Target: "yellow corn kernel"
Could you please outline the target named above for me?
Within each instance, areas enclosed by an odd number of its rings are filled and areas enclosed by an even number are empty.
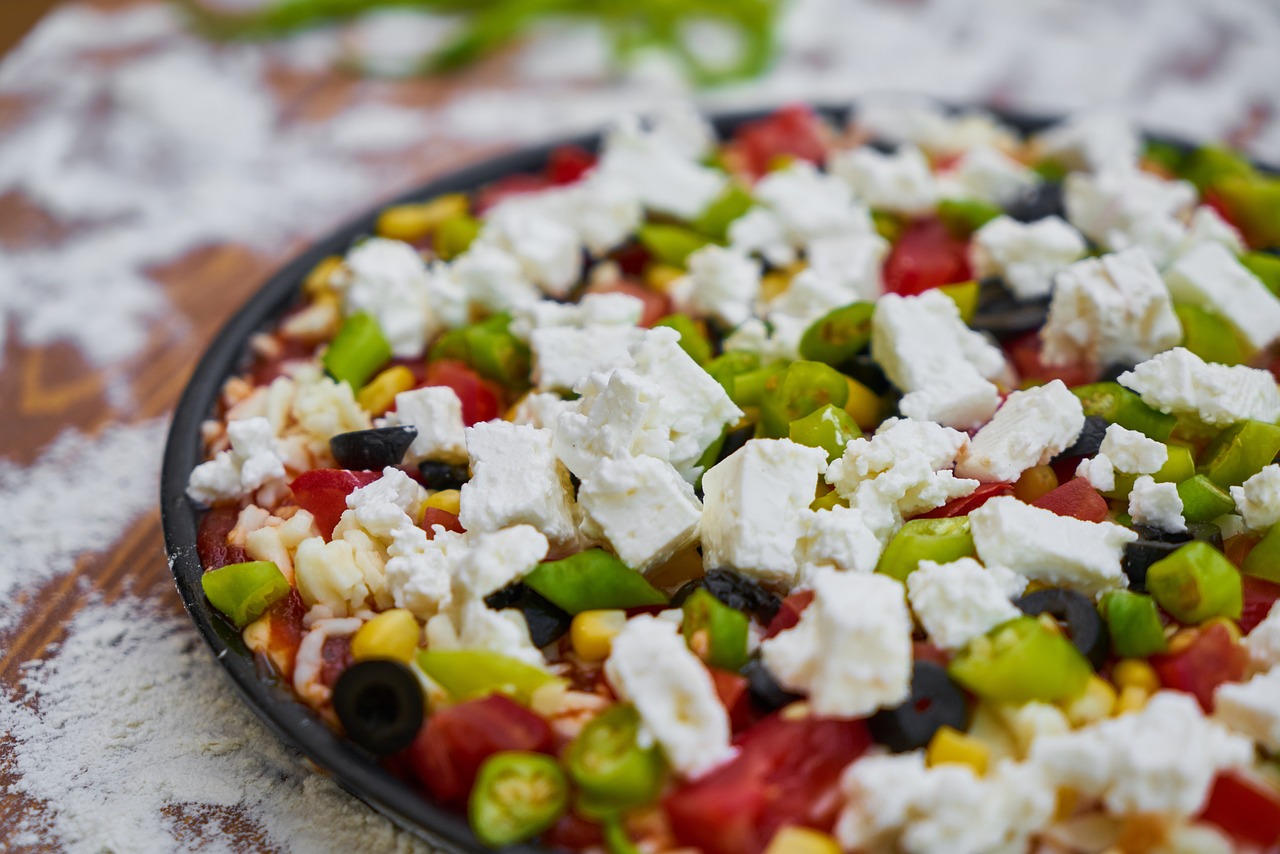
[[[1067,787],[1059,787],[1056,791],[1056,802],[1054,815],[1056,819],[1061,820],[1065,819],[1075,814],[1079,803],[1079,795],[1075,790]]]
[[[761,299],[767,302],[779,296],[787,290],[790,284],[791,277],[787,273],[776,271],[772,271],[763,275],[761,281]]]
[[[645,271],[645,283],[649,288],[662,293],[667,293],[672,283],[684,275],[685,271],[676,266],[660,263],[651,263]]]
[[[808,702],[799,699],[780,709],[779,716],[782,720],[791,721],[807,720],[811,715],[812,711]]]
[[[1125,659],[1118,662],[1112,669],[1112,678],[1116,686],[1122,691],[1129,687],[1136,687],[1152,694],[1160,688],[1160,681],[1153,667],[1145,661],[1140,659]]]
[[[1194,644],[1199,635],[1199,631],[1194,628],[1185,628],[1176,632],[1168,641],[1168,654],[1176,654],[1184,651]]]
[[[455,489],[437,491],[429,496],[424,503],[424,507],[438,509],[459,516],[460,508],[460,491]]]
[[[416,382],[413,372],[407,366],[397,365],[381,372],[363,386],[357,394],[357,402],[361,407],[372,415],[379,416],[385,413],[392,405],[397,394],[410,390],[415,386]]]
[[[410,663],[418,647],[421,633],[418,622],[412,613],[404,609],[392,609],[381,613],[362,625],[352,637],[351,651],[354,661],[363,661],[375,659],[387,659]]]
[[[851,378],[846,377],[849,393],[844,408],[863,431],[871,431],[879,424],[882,407],[882,403],[879,397],[864,385]]]
[[[578,614],[572,620],[570,630],[570,640],[575,653],[581,659],[588,662],[602,661],[610,654],[612,641],[625,627],[627,619],[625,611],[609,609],[585,611]]]
[[[1145,706],[1152,693],[1136,685],[1130,685],[1121,689],[1114,711],[1115,716],[1141,711]]]
[[[926,750],[926,761],[930,767],[942,764],[961,764],[968,765],[980,776],[985,773],[990,757],[990,750],[984,743],[948,726],[943,726],[935,733]]]
[[[782,828],[775,834],[764,854],[839,854],[840,848],[837,842],[829,835],[813,829],[791,826]]]
[[[338,256],[327,256],[319,262],[308,274],[304,281],[303,290],[306,295],[314,297],[319,294],[330,290],[330,283],[333,275],[342,264],[342,258]]]
[[[1058,479],[1051,466],[1047,465],[1039,465],[1025,471],[1016,482],[1014,488],[1014,496],[1023,502],[1031,503],[1058,486]]]
[[[377,235],[387,238],[411,242],[423,239],[443,221],[451,217],[468,213],[468,202],[465,194],[447,194],[423,203],[415,203],[393,206],[385,209],[380,213],[375,228]]]
[[[1199,626],[1206,629],[1215,624],[1223,625],[1227,630],[1233,642],[1238,643],[1242,640],[1243,635],[1235,621],[1227,617],[1219,616],[1206,621]]]
[[[1116,706],[1117,696],[1115,689],[1105,680],[1095,675],[1090,678],[1084,691],[1065,705],[1064,710],[1072,727],[1079,727],[1100,721],[1111,716]]]

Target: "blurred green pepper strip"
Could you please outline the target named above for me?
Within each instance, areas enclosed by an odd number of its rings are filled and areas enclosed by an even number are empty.
[[[713,359],[702,367],[722,386],[730,397],[734,397],[735,379],[738,375],[750,372],[759,368],[760,360],[758,355],[749,351],[736,350],[725,352]]]
[[[1240,259],[1241,263],[1263,282],[1263,283],[1275,296],[1280,297],[1280,257],[1266,252],[1246,252]]]
[[[1205,541],[1192,541],[1149,567],[1146,578],[1147,589],[1164,610],[1180,622],[1186,624],[1195,624],[1214,617],[1223,616],[1238,620],[1241,615],[1243,595],[1240,571],[1222,554]]]
[[[1182,346],[1206,361],[1232,365],[1242,364],[1247,360],[1232,326],[1225,320],[1197,306],[1179,303],[1174,308],[1183,330]]]
[[[1223,431],[1209,443],[1198,460],[1198,470],[1223,489],[1235,485],[1239,485],[1271,463],[1280,451],[1280,426],[1259,421],[1249,420],[1238,423]]]
[[[1167,650],[1167,644],[1156,603],[1152,597],[1126,590],[1116,590],[1105,593],[1100,604],[1100,609],[1106,621],[1114,653],[1123,658],[1143,658]]]
[[[649,223],[640,226],[637,233],[638,240],[657,261],[684,269],[690,254],[714,242],[705,235],[678,225]]]
[[[583,611],[602,609],[620,609],[667,604],[667,597],[650,583],[638,572],[629,568],[615,556],[601,549],[589,549],[560,560],[544,562],[523,578],[524,583],[563,610],[575,615]]]
[[[982,226],[1004,213],[999,206],[984,201],[973,199],[942,199],[937,206],[937,215],[954,238],[967,239]]]
[[[770,438],[782,438],[789,435],[790,423],[830,404],[842,408],[849,397],[849,388],[845,376],[824,363],[810,361],[796,361],[789,364],[785,371],[768,379],[761,402],[760,436]]]
[[[829,404],[804,417],[791,422],[789,426],[789,438],[793,441],[806,446],[822,448],[827,451],[829,462],[841,457],[848,442],[863,435],[861,430],[846,411],[833,405]]]
[[[242,628],[260,617],[273,604],[289,595],[292,588],[276,564],[269,561],[252,561],[227,565],[201,574],[201,584],[206,597],[212,605],[230,619],[238,628]]]
[[[544,670],[503,654],[481,649],[459,650],[423,650],[418,652],[416,661],[419,668],[456,701],[474,699],[497,693],[508,696],[524,705],[528,705],[534,692],[557,678]]]
[[[1280,583],[1280,524],[1272,526],[1263,537],[1249,552],[1242,563],[1241,569],[1246,574],[1276,583]]]
[[[704,588],[699,588],[685,600],[682,606],[683,613],[682,632],[688,645],[711,666],[735,672],[746,663],[748,656],[747,644],[748,628],[748,619],[745,614],[721,602]]]
[[[1153,439],[1167,441],[1176,423],[1176,417],[1158,411],[1144,403],[1138,395],[1114,382],[1099,382],[1071,388],[1072,393],[1080,398],[1085,416],[1098,416],[1131,430],[1135,430]]]
[[[968,281],[940,286],[936,289],[945,294],[955,302],[963,321],[967,324],[972,321],[976,313],[979,302],[981,286],[977,280]]]
[[[1211,521],[1234,509],[1234,502],[1230,495],[1215,484],[1206,475],[1198,474],[1176,485],[1178,494],[1183,506],[1182,516],[1189,522],[1202,522]]]
[[[529,384],[531,356],[529,347],[509,331],[511,317],[505,313],[494,315],[474,324],[445,332],[429,350],[428,361],[445,359],[463,362],[483,377],[499,383],[517,392],[525,390]]]
[[[669,327],[675,329],[680,335],[679,345],[699,366],[704,366],[711,361],[713,354],[712,346],[702,324],[685,314],[678,313],[665,316],[655,323],[654,327]]]
[[[697,217],[689,224],[693,229],[717,242],[727,241],[729,228],[732,222],[745,214],[753,206],[753,200],[748,190],[735,181]]]
[[[1077,696],[1083,691],[1093,671],[1088,661],[1066,637],[1035,617],[1017,617],[994,628],[984,635],[972,640],[951,662],[947,671],[960,685],[982,698],[998,702],[1022,703],[1032,701],[1054,702]]]
[[[635,708],[627,703],[611,707],[588,723],[565,750],[564,761],[570,777],[576,786],[597,805],[618,811],[650,803],[659,795],[664,779],[664,761],[656,745],[641,749],[638,743],[640,720]]]
[[[1238,153],[1228,148],[1218,145],[1204,145],[1186,155],[1175,174],[1194,184],[1201,193],[1218,185],[1226,179],[1252,179],[1255,175],[1255,171],[1251,164]]]
[[[348,383],[353,390],[361,388],[376,372],[392,358],[391,346],[383,334],[376,319],[366,312],[361,311],[351,315],[346,319],[322,356],[322,364],[327,373],[337,381]]]
[[[804,359],[836,366],[843,364],[867,347],[871,336],[871,324],[875,304],[868,302],[857,302],[833,310],[817,320],[806,329],[799,346],[799,352]]]
[[[432,247],[436,255],[443,260],[451,260],[464,253],[479,234],[481,227],[480,221],[468,214],[460,214],[445,219],[437,227],[434,233]]]
[[[1214,186],[1213,192],[1230,214],[1231,220],[1242,232],[1249,246],[1255,248],[1280,246],[1280,178],[1256,176],[1248,177],[1230,177],[1222,179]]]
[[[604,822],[603,837],[608,854],[642,854],[641,850],[632,842],[621,822],[615,817]]]
[[[569,786],[564,772],[555,758],[544,754],[522,751],[507,751],[491,755],[481,766],[468,801],[468,817],[472,830],[483,845],[497,848],[510,845],[533,838],[553,826],[567,808],[569,799]]]
[[[876,571],[905,582],[908,575],[916,570],[921,560],[931,560],[941,564],[976,555],[968,515],[933,519],[915,519],[907,521],[888,543],[877,564]]]

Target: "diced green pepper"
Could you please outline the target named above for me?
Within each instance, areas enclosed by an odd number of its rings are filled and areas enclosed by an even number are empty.
[[[1100,609],[1106,621],[1114,652],[1121,657],[1144,657],[1165,651],[1167,644],[1156,603],[1151,596],[1124,590],[1109,591],[1102,597]]]
[[[362,387],[392,356],[391,346],[383,334],[377,321],[371,314],[361,311],[347,317],[322,357],[322,364],[327,373],[339,382],[347,382],[353,390]]]
[[[1196,475],[1193,451],[1185,445],[1174,443],[1167,443],[1167,460],[1158,471],[1150,476],[1157,482],[1168,483],[1180,483]],[[1115,472],[1115,487],[1111,490],[1102,493],[1105,497],[1113,499],[1126,499],[1139,475],[1123,472]]]
[[[824,363],[810,361],[795,361],[790,364],[783,373],[768,380],[761,403],[761,436],[771,438],[788,437],[790,423],[829,404],[842,408],[849,397],[849,388],[845,376]]]
[[[1263,282],[1263,283],[1275,296],[1280,297],[1280,256],[1264,252],[1246,252],[1240,259],[1241,263]]]
[[[1254,248],[1280,246],[1280,178],[1256,175],[1222,178],[1214,187],[1215,192],[1231,215],[1232,222],[1239,227],[1249,245]]]
[[[1200,522],[1211,521],[1234,509],[1234,502],[1230,495],[1215,484],[1203,474],[1198,474],[1177,485],[1178,494],[1183,506],[1182,516],[1189,522]]]
[[[732,398],[734,394],[735,379],[738,375],[759,369],[760,361],[758,354],[742,350],[731,350],[723,353],[705,364],[704,368],[725,390]]]
[[[1244,573],[1276,583],[1280,583],[1280,524],[1272,526],[1263,537],[1249,552],[1242,563],[1241,569]]]
[[[547,671],[506,655],[482,649],[461,649],[457,650],[423,650],[418,652],[416,661],[420,669],[456,701],[473,699],[496,693],[504,694],[527,706],[535,691],[557,679]]]
[[[1162,167],[1174,175],[1180,175],[1188,154],[1180,147],[1164,142],[1152,140],[1146,143],[1143,154],[1143,158]]]
[[[1198,470],[1223,489],[1235,485],[1239,485],[1271,463],[1280,451],[1280,426],[1259,421],[1247,420],[1234,425],[1220,433],[1205,449],[1198,462]]]
[[[531,359],[530,347],[509,331],[510,316],[506,313],[493,315],[482,321],[444,333],[430,349],[428,359],[432,361],[448,359],[464,362],[482,376],[516,391],[528,388]]]
[[[684,227],[675,225],[650,223],[640,226],[637,236],[640,242],[657,261],[684,269],[689,255],[713,241],[707,236]]]
[[[631,841],[622,823],[615,817],[605,821],[603,825],[603,834],[606,848],[609,854],[642,854],[641,850]]]
[[[1196,149],[1186,156],[1177,174],[1192,183],[1202,192],[1219,184],[1225,179],[1234,178],[1250,179],[1256,174],[1251,164],[1237,152],[1219,145],[1205,145]]]
[[[1070,170],[1059,161],[1049,158],[1037,162],[1032,165],[1032,170],[1045,181],[1050,182],[1059,183],[1063,181]]]
[[[907,521],[888,543],[876,567],[876,571],[893,577],[903,582],[918,566],[921,560],[931,560],[941,564],[976,555],[968,516],[958,516],[933,519],[914,519]]]
[[[747,213],[753,203],[750,193],[739,183],[733,182],[695,219],[690,224],[693,229],[718,241],[727,240],[729,227],[733,221]]]
[[[1242,583],[1240,573],[1222,553],[1206,542],[1198,540],[1186,544],[1148,568],[1146,582],[1147,589],[1164,610],[1182,623],[1195,624],[1213,617],[1222,616],[1239,619],[1242,608]]]
[[[1232,365],[1242,364],[1246,358],[1232,325],[1220,317],[1197,306],[1186,304],[1176,304],[1175,310],[1183,329],[1183,347],[1206,361]]]
[[[774,364],[737,374],[733,378],[732,387],[728,390],[732,400],[740,407],[761,406],[767,392],[777,385],[778,378],[786,372],[787,364]]]
[[[640,720],[634,706],[619,703],[589,722],[567,748],[564,757],[568,773],[577,787],[597,803],[621,810],[649,803],[657,797],[664,779],[664,761],[656,746],[640,747],[638,743]]]
[[[1149,406],[1135,393],[1114,382],[1101,382],[1074,387],[1070,390],[1081,400],[1085,416],[1099,416],[1110,422],[1141,433],[1159,441],[1166,441],[1172,433],[1176,420],[1174,416],[1162,413]]]
[[[820,447],[827,451],[829,462],[841,457],[849,441],[862,436],[862,432],[851,416],[843,409],[829,404],[804,417],[791,422],[789,429],[789,437],[792,441],[811,447]]]
[[[870,340],[874,302],[857,302],[833,310],[817,320],[804,332],[799,347],[800,354],[804,359],[834,366],[841,365],[866,348]]]
[[[290,584],[273,561],[252,561],[227,565],[201,574],[201,584],[206,597],[212,605],[229,618],[239,629],[260,617],[269,607],[289,594],[291,590]]]
[[[685,314],[678,313],[665,316],[654,324],[655,327],[669,327],[675,329],[680,335],[679,345],[691,358],[701,366],[709,362],[713,354],[712,346],[701,324]]]
[[[947,671],[960,685],[982,698],[998,702],[1022,703],[1032,701],[1052,702],[1077,696],[1084,690],[1093,671],[1089,662],[1067,637],[1034,617],[1026,616],[1009,620],[970,642],[951,662]]]
[[[939,286],[937,290],[951,298],[956,305],[963,321],[967,324],[972,321],[976,313],[979,301],[981,286],[977,280],[968,281]]]
[[[467,214],[462,214],[447,218],[439,224],[433,237],[433,248],[436,255],[443,260],[451,260],[464,253],[479,234],[481,227],[479,220]]]
[[[699,588],[685,600],[682,607],[683,611],[682,632],[688,645],[710,665],[725,670],[736,671],[746,663],[748,655],[747,645],[748,619],[745,614],[721,602],[704,588]]]
[[[949,232],[956,238],[967,239],[985,224],[1003,213],[1000,207],[989,202],[975,199],[942,199],[937,206],[937,214]]]
[[[539,753],[520,751],[507,751],[491,755],[481,766],[468,801],[468,816],[471,828],[482,844],[492,847],[503,847],[533,838],[553,826],[568,807],[569,787],[565,774],[554,757]]]
[[[666,604],[668,600],[664,594],[652,585],[638,572],[629,568],[615,556],[601,549],[589,549],[560,560],[542,563],[522,579],[524,583],[569,614],[601,609],[619,609]]]

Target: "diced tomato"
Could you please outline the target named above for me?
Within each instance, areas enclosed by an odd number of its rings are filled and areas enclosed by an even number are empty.
[[[462,362],[444,359],[431,362],[426,369],[425,386],[447,386],[456,393],[461,403],[463,422],[467,426],[497,418],[500,413],[500,392],[493,385],[482,378]]]
[[[1249,534],[1238,534],[1225,541],[1223,550],[1228,559],[1238,568],[1242,566],[1248,555],[1260,540],[1260,537]]]
[[[1059,366],[1047,366],[1041,360],[1041,340],[1037,331],[1031,331],[1004,345],[1007,353],[1014,366],[1024,381],[1029,381],[1046,383],[1054,379],[1061,379],[1069,388],[1096,381],[1099,372],[1092,366],[1075,364]]]
[[[795,104],[783,107],[769,116],[739,126],[728,145],[744,168],[757,177],[765,174],[780,157],[788,156],[818,164],[825,162],[827,150],[822,122],[816,113],[806,105]]]
[[[291,681],[296,657],[304,632],[303,620],[307,609],[296,589],[287,596],[273,604],[266,613],[269,629],[267,640],[267,656],[285,681]]]
[[[906,227],[886,258],[883,270],[885,288],[889,292],[902,295],[916,295],[943,285],[967,281],[972,277],[967,255],[967,241],[952,235],[941,221],[935,218],[915,220]]]
[[[351,636],[331,636],[326,638],[322,647],[321,656],[322,661],[319,679],[322,684],[332,687],[336,682],[340,674],[354,663],[351,651]]]
[[[1242,632],[1247,634],[1264,620],[1274,605],[1280,598],[1280,585],[1249,575],[1242,575],[1243,589],[1243,607],[1239,625]]]
[[[427,533],[429,539],[434,538],[434,526],[438,525],[449,531],[464,534],[465,530],[461,524],[457,515],[438,508],[428,507],[424,512],[420,525]]]
[[[569,811],[561,816],[553,826],[540,837],[541,844],[549,849],[560,850],[583,851],[590,848],[602,848],[604,843],[601,825],[589,821]]]
[[[474,207],[476,215],[480,215],[504,200],[514,196],[545,190],[551,185],[548,179],[541,175],[517,173],[501,178],[481,188],[475,194]]]
[[[1238,842],[1258,846],[1269,851],[1280,841],[1280,792],[1266,782],[1238,771],[1225,771],[1216,777],[1200,819],[1218,827]]]
[[[748,688],[748,680],[738,673],[714,667],[708,667],[719,698],[728,713],[733,732],[737,732],[749,725],[751,710]]]
[[[652,258],[648,250],[641,244],[637,242],[629,242],[611,252],[610,257],[618,266],[624,276],[638,277],[643,275]]]
[[[807,608],[814,598],[813,590],[805,590],[787,596],[782,602],[778,611],[767,627],[765,633],[765,638],[769,638],[792,627],[798,623],[801,613]]]
[[[699,779],[679,787],[662,802],[678,843],[698,848],[706,854],[756,854],[764,849],[780,826],[799,825],[829,831],[839,808],[838,780],[842,771],[871,745],[871,739],[863,721],[810,718],[786,720],[775,713],[741,734],[733,741],[740,751],[733,759]]]
[[[545,720],[506,697],[495,694],[482,699],[466,702],[433,712],[407,751],[407,759],[418,779],[439,802],[447,806],[457,806],[466,802],[480,767],[486,759],[498,752],[516,750],[552,753],[554,732]]]
[[[664,294],[636,283],[622,280],[602,287],[589,289],[594,293],[622,293],[640,299],[644,305],[640,326],[648,328],[659,320],[672,312],[672,304],[670,298]]]
[[[1227,628],[1220,623],[1214,623],[1199,631],[1198,636],[1189,647],[1177,653],[1154,656],[1149,660],[1164,688],[1193,694],[1207,714],[1213,710],[1213,691],[1221,684],[1242,680],[1246,673],[1249,657],[1247,650],[1233,640]]]
[[[554,185],[565,185],[574,183],[579,180],[596,165],[597,157],[579,146],[563,145],[557,147],[550,153],[545,171],[547,180]]]
[[[356,489],[367,485],[381,478],[381,472],[371,471],[353,471],[341,469],[315,469],[302,474],[291,483],[290,487],[299,506],[311,513],[315,518],[317,526],[325,538],[329,539],[342,514],[346,509],[346,497]]]
[[[206,572],[231,564],[245,561],[247,557],[242,546],[229,544],[227,538],[231,530],[236,526],[240,508],[229,506],[211,508],[200,520],[197,533],[197,553],[203,567]]]
[[[1108,503],[1085,478],[1074,477],[1032,502],[1033,506],[1049,510],[1060,515],[1092,522],[1102,522],[1108,518]]]
[[[919,515],[913,518],[943,518],[967,515],[990,499],[999,495],[1008,495],[1013,493],[1014,484],[1005,482],[981,484],[970,494],[953,500],[935,509]]]

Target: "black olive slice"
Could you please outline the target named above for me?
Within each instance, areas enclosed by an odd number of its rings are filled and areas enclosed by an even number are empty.
[[[1036,616],[1047,613],[1064,624],[1071,641],[1090,662],[1095,670],[1102,667],[1110,651],[1110,640],[1107,628],[1093,601],[1088,597],[1073,590],[1062,588],[1050,588],[1031,593],[1016,600],[1014,604],[1027,615]]]
[[[467,465],[452,465],[447,463],[430,461],[422,461],[418,466],[420,475],[423,483],[428,489],[437,490],[460,489],[469,479],[469,473]]]
[[[988,332],[1001,340],[1017,336],[1043,326],[1048,314],[1049,297],[1030,300],[1021,300],[1010,291],[999,277],[987,277],[980,281],[978,306],[969,326],[975,329]]]
[[[395,466],[401,463],[405,453],[417,436],[417,428],[409,425],[401,425],[349,432],[333,436],[330,440],[330,449],[335,460],[341,468],[352,470],[370,470],[379,471],[388,466]]]
[[[422,687],[407,665],[391,660],[370,660],[354,664],[343,671],[334,685],[332,701],[334,709],[348,736],[363,748],[378,756],[388,755],[406,747],[412,742],[421,727],[425,711]]]
[[[748,681],[748,692],[753,703],[764,713],[769,713],[802,699],[801,695],[790,693],[781,687],[758,656],[753,656],[742,668],[740,672]]]
[[[541,648],[560,639],[571,628],[572,616],[523,583],[517,582],[489,595],[484,601],[487,606],[496,610],[514,608],[522,612],[528,625],[531,639],[534,645]]]
[[[671,607],[679,607],[697,589],[704,588],[725,605],[755,617],[760,622],[767,625],[774,617],[781,606],[781,599],[754,580],[731,570],[717,569],[708,572],[702,577],[688,582],[678,589],[671,601]]]
[[[1211,522],[1189,523],[1187,532],[1170,532],[1156,528],[1137,525],[1131,526],[1140,539],[1126,545],[1122,559],[1122,568],[1129,580],[1129,588],[1136,592],[1146,592],[1145,582],[1147,571],[1151,565],[1171,554],[1183,545],[1194,540],[1203,540],[1221,551],[1223,544],[1221,530]]]
[[[1023,193],[1005,208],[1007,215],[1016,220],[1029,223],[1051,216],[1065,217],[1065,209],[1062,183],[1047,181],[1039,184]]]
[[[1063,450],[1055,459],[1066,459],[1074,457],[1083,457],[1096,455],[1099,451],[1109,423],[1106,419],[1099,416],[1086,416],[1084,425],[1075,442],[1069,447]]]
[[[895,753],[903,752],[925,747],[943,725],[963,731],[967,724],[967,706],[963,692],[951,679],[941,665],[927,661],[916,661],[913,667],[910,697],[897,708],[879,710],[867,720],[872,738]]]

